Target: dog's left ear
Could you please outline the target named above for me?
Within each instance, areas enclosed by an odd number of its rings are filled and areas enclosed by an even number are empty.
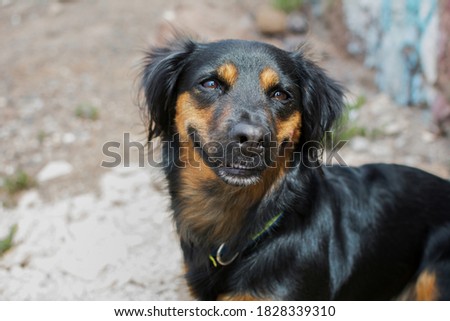
[[[186,65],[189,57],[195,49],[197,45],[195,42],[189,39],[178,38],[171,42],[165,47],[152,48],[146,55],[142,75],[142,88],[145,98],[145,109],[148,120],[148,141],[160,136],[164,137],[169,135],[173,120],[177,94],[176,91],[178,80]]]
[[[308,59],[304,57],[303,52],[297,52],[292,54],[296,65],[296,72],[302,97],[302,132],[301,139],[303,143],[315,141],[320,143],[326,132],[331,130],[332,125],[341,115],[343,108],[343,88],[335,81],[327,76],[324,70]]]

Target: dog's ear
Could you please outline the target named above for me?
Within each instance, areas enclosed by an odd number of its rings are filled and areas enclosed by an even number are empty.
[[[324,70],[319,67],[309,59],[305,58],[303,52],[298,52],[293,55],[296,66],[296,72],[302,97],[302,138],[303,143],[312,141],[321,142],[325,132],[331,130],[332,125],[341,115],[343,108],[343,88],[335,81],[327,76]]]
[[[169,134],[174,115],[177,93],[177,82],[187,63],[190,55],[195,49],[197,45],[193,40],[178,38],[164,47],[156,47],[147,52],[143,62],[142,80],[141,87],[144,93],[144,105],[148,123],[148,141],[160,136],[164,136]]]
[[[293,57],[296,71],[297,81],[301,94],[301,110],[302,118],[300,142],[299,147],[301,150],[302,164],[307,167],[314,168],[320,166],[321,152],[323,149],[322,141],[326,132],[330,131],[335,121],[339,119],[343,110],[343,88],[335,81],[327,76],[324,70],[304,56],[304,52],[300,51],[293,54]]]

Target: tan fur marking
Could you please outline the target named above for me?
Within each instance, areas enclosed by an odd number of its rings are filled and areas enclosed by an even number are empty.
[[[282,146],[283,142],[286,141],[295,145],[299,140],[301,133],[301,116],[300,112],[295,112],[286,120],[282,121],[277,119],[275,123],[276,123],[277,133],[277,140],[278,146]],[[292,161],[292,155],[294,151],[294,145],[289,146],[291,147],[286,147],[282,153],[283,154],[278,156],[276,161],[276,165],[278,169],[278,178],[281,178],[284,174],[286,170],[287,165]],[[273,188],[277,188],[275,183]]]
[[[262,301],[265,299],[255,297],[248,294],[223,294],[218,296],[218,301]]]
[[[207,138],[208,132],[208,126],[212,120],[213,113],[211,108],[197,108],[193,100],[188,92],[183,92],[179,97],[176,104],[176,110],[175,123],[178,132],[182,141],[188,141],[188,127],[191,126],[195,128],[199,133],[202,137]]]
[[[436,279],[436,274],[433,272],[426,271],[422,272],[417,280],[415,288],[416,294],[416,300],[421,301],[429,301],[436,300],[439,294],[438,291]]]
[[[229,86],[233,86],[235,83],[238,77],[238,71],[235,65],[231,63],[224,63],[226,64],[220,66],[217,70],[217,73],[220,79],[225,82]]]
[[[267,67],[259,74],[260,84],[263,90],[266,91],[268,90],[279,83],[279,77],[276,71],[268,67]]]
[[[186,180],[187,188],[192,188],[198,185],[197,179],[216,179],[216,176],[210,168],[204,164],[200,155],[194,150],[192,142],[188,136],[188,128],[191,126],[195,128],[201,137],[208,140],[208,127],[213,115],[211,108],[201,109],[196,107],[189,93],[185,92],[179,96],[176,106],[175,124],[180,137],[181,144],[180,157],[181,162],[186,165],[187,168],[195,169],[195,176],[200,176],[191,178]]]
[[[277,140],[279,144],[285,140],[293,142],[298,142],[300,137],[301,121],[301,114],[297,111],[290,116],[287,120],[282,121],[278,120],[276,121],[277,133]]]
[[[210,242],[215,243],[225,242],[231,238],[239,232],[246,214],[250,207],[261,200],[266,192],[276,180],[278,169],[275,168],[266,170],[261,181],[255,185],[241,188],[228,185],[219,179],[211,169],[203,163],[200,168],[188,167],[182,171],[181,175],[183,187],[181,189],[181,196],[184,208],[182,217],[180,218],[179,231],[182,237],[186,238],[196,235],[207,235]],[[205,190],[199,187],[209,181],[213,181],[220,186],[217,191],[218,195],[212,196]]]

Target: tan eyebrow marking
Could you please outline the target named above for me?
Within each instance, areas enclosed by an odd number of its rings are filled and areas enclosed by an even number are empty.
[[[265,67],[259,76],[260,82],[260,84],[264,91],[268,90],[279,83],[279,77],[276,71],[270,68],[271,67]]]
[[[238,77],[238,71],[235,65],[229,62],[220,66],[217,70],[218,77],[223,81],[229,86],[233,86],[235,83]]]

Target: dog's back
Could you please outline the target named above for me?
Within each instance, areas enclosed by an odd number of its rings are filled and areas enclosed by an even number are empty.
[[[335,253],[340,256],[335,265],[342,268],[343,262],[350,262],[351,272],[347,281],[340,270],[335,276],[344,281],[335,297],[340,299],[369,298],[374,299],[379,298],[388,299],[403,291],[403,297],[426,299],[450,299],[448,283],[450,270],[440,264],[450,259],[450,182],[417,169],[399,165],[371,164],[356,168],[333,168],[325,172],[326,184],[331,185],[330,190],[335,206],[331,205],[335,222],[334,235],[340,241]],[[353,285],[366,283],[359,294]],[[428,282],[433,278],[433,283],[423,284],[423,275],[428,275]],[[405,283],[410,285],[404,293]],[[352,262],[352,257],[360,263]]]

